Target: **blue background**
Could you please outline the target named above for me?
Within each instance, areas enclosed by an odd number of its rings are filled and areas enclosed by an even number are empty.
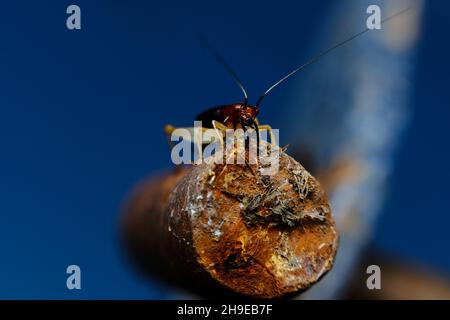
[[[158,169],[170,166],[170,158],[162,128],[167,123],[182,125],[190,123],[195,115],[207,107],[241,100],[241,95],[227,75],[203,50],[196,39],[197,33],[205,34],[238,71],[251,94],[260,93],[275,79],[308,58],[308,45],[313,39],[323,14],[331,7],[332,1],[303,3],[299,1],[180,1],[176,2],[122,1],[75,1],[82,9],[82,31],[68,31],[65,26],[67,1],[19,1],[1,3],[0,16],[0,298],[163,298],[164,290],[141,279],[125,257],[119,236],[120,207],[135,183]],[[447,206],[450,154],[448,147],[448,125],[450,117],[449,63],[450,50],[447,24],[450,5],[444,1],[430,1],[427,5],[423,38],[419,48],[413,99],[413,120],[402,143],[391,182],[388,200],[377,226],[375,246],[396,254],[401,254],[432,265],[450,275],[449,233],[450,212]],[[276,128],[283,128],[283,116],[276,108],[277,101],[284,101],[291,86],[287,84],[271,95],[261,118]],[[82,269],[83,291],[66,290],[66,266],[77,263]]]

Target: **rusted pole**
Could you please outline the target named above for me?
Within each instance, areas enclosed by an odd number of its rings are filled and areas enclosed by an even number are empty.
[[[227,165],[205,164],[176,170],[173,174],[156,177],[138,187],[128,205],[124,222],[126,239],[131,252],[145,270],[207,297],[220,296],[231,292],[256,298],[274,298],[291,295],[305,290],[316,282],[332,268],[337,248],[338,236],[325,192],[315,178],[308,173],[300,164],[281,151],[279,172],[272,176],[262,176],[257,165]]]

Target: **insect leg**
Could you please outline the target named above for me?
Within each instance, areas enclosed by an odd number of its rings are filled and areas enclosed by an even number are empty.
[[[171,136],[173,132],[176,128],[174,126],[167,124],[164,128],[164,132],[166,135],[170,150],[171,149],[174,147],[173,141],[171,141]]]
[[[259,125],[259,130],[261,131],[265,130],[269,132],[271,139],[271,143],[274,147],[276,144],[276,139],[272,129],[270,125]]]
[[[219,137],[221,136],[220,133],[222,133],[223,140],[222,138],[221,142],[221,146],[222,150],[226,150],[224,148],[224,143],[223,138],[224,140],[226,136],[226,132],[229,128],[225,125],[222,123],[215,120],[212,120],[212,125],[215,130],[216,130]]]
[[[212,137],[208,136],[208,138],[205,137],[204,134],[209,128],[200,127],[194,128],[196,127],[175,127],[171,125],[167,125],[164,127],[164,131],[167,137],[168,143],[171,149],[174,145],[174,141],[172,141],[172,138],[176,138],[177,141],[181,138],[192,143],[196,143],[195,139],[196,129],[200,129],[202,134],[202,140],[203,144],[207,143],[206,144],[211,142]],[[178,129],[182,129],[183,131],[181,132],[177,132],[176,130]]]
[[[225,125],[215,120],[212,120],[212,124],[215,130],[220,131],[218,130],[222,131],[224,139],[226,139],[226,131],[231,128],[229,128]],[[222,170],[219,174],[218,177],[219,177],[222,175],[226,168],[230,159],[233,158],[236,152],[236,150],[233,150],[229,157],[230,158],[226,158],[224,166]],[[224,152],[224,154],[226,154],[225,149],[224,142],[222,139],[221,143],[222,149]]]
[[[229,129],[226,125],[222,123],[215,120],[212,120],[212,124],[214,128],[214,129],[223,131],[224,132]]]

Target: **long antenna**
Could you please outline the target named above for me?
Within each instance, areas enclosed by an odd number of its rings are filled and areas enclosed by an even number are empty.
[[[231,76],[236,84],[238,85],[244,96],[244,105],[247,105],[248,101],[248,95],[242,83],[239,78],[235,72],[228,64],[220,54],[215,50],[212,47],[206,39],[200,36],[199,38],[202,45],[212,56],[218,63],[222,65]]]
[[[305,63],[292,71],[268,88],[258,100],[256,104],[257,108],[261,104],[262,100],[276,87],[289,78],[301,70],[310,65],[329,53],[351,41],[360,36],[371,30],[367,28],[358,33],[343,41],[335,45],[319,54],[315,56]],[[409,7],[381,21],[382,24],[410,10],[413,7]]]

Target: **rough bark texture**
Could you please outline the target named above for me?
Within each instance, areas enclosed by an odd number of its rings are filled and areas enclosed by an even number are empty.
[[[213,165],[203,164],[178,171],[171,175],[154,179],[138,188],[128,207],[125,223],[125,234],[133,254],[144,268],[208,297],[222,295],[226,291],[257,298],[275,298],[293,294],[306,289],[316,282],[332,267],[337,248],[338,237],[327,198],[321,186],[301,165],[284,153],[280,153],[280,171],[275,176],[261,176],[257,165]]]

